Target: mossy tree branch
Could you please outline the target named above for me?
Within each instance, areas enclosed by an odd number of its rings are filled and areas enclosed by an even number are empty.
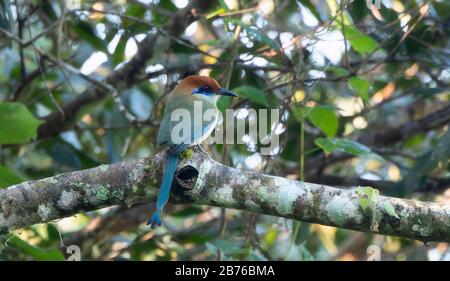
[[[344,190],[328,186],[290,180],[283,178],[228,167],[216,162],[204,153],[195,149],[192,153],[186,153],[180,162],[172,190],[171,203],[188,203],[246,210],[265,214],[360,231],[398,236],[425,241],[441,241],[450,242],[450,205],[409,200],[375,195],[372,199],[369,207],[362,208],[360,191],[354,190]],[[138,203],[152,201],[156,199],[162,173],[165,154],[161,152],[148,158],[110,165],[104,165],[91,169],[67,173],[36,181],[26,182],[0,190],[0,233],[5,233],[14,229],[38,223],[42,223],[76,214],[83,211],[89,211],[112,205],[123,204],[130,206]]]

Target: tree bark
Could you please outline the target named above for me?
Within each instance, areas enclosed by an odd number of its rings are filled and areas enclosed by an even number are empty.
[[[172,188],[171,203],[188,203],[246,210],[281,217],[366,232],[397,236],[424,241],[441,241],[450,242],[450,205],[444,204],[418,201],[375,195],[371,200],[370,206],[363,208],[361,193],[358,189],[343,190],[329,186],[290,180],[284,178],[228,167],[216,162],[203,152],[196,149],[191,149],[182,156]],[[38,223],[47,222],[76,214],[80,212],[96,210],[103,207],[121,204],[131,206],[137,203],[154,201],[157,196],[165,159],[165,152],[161,152],[148,158],[109,165],[103,165],[91,169],[62,174],[41,180],[26,182],[0,190],[0,233],[5,233],[14,229]]]

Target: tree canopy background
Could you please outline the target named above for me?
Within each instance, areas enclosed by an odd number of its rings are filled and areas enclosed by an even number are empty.
[[[368,8],[366,1],[305,0],[259,1],[228,0],[210,1],[165,0],[61,1],[0,1],[0,188],[26,181],[147,156],[158,150],[155,139],[166,96],[181,78],[193,74],[209,75],[240,94],[237,100],[222,98],[219,102],[220,109],[235,108],[245,117],[249,108],[278,108],[281,112],[281,125],[268,124],[272,133],[279,135],[280,143],[271,156],[259,155],[260,142],[246,135],[244,144],[216,145],[206,148],[211,157],[227,165],[289,178],[341,187],[370,186],[387,195],[436,202],[450,202],[450,135],[449,131],[450,109],[449,81],[450,77],[450,3],[446,1],[381,1],[381,6]],[[154,205],[118,206],[81,214],[50,223],[30,226],[3,236],[0,245],[0,260],[63,260],[67,245],[80,246],[82,259],[185,260],[365,260],[373,254],[371,245],[379,246],[382,260],[423,260],[450,259],[450,250],[447,243],[429,243],[357,232],[241,211],[202,206],[170,205],[165,210],[166,226],[151,232],[145,223]]]

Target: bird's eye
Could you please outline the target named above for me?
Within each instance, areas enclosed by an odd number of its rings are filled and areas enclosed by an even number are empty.
[[[202,88],[202,92],[207,93],[213,92],[212,91],[211,87],[207,86],[203,86]]]

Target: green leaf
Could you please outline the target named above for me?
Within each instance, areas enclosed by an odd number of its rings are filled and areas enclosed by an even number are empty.
[[[9,244],[16,247],[22,251],[23,253],[27,254],[35,259],[39,261],[63,261],[65,260],[64,256],[60,250],[52,249],[54,250],[48,250],[42,249],[36,246],[32,245],[16,236],[15,236],[9,240],[8,243]]]
[[[337,138],[332,139],[320,138],[315,139],[315,144],[321,148],[327,155],[331,153],[336,150],[338,150],[354,156],[368,156],[376,158],[381,161],[382,157],[377,154],[373,152],[366,146],[360,143],[353,141],[345,139]]]
[[[9,186],[20,183],[24,180],[23,179],[7,167],[3,166],[0,165],[0,188],[8,187]]]
[[[362,55],[367,55],[375,51],[379,46],[377,42],[373,39],[367,35],[364,34],[354,27],[347,25],[345,25],[345,32],[346,38],[350,43],[351,47],[357,52]],[[342,33],[343,32],[342,25],[341,25],[340,29]]]
[[[216,241],[212,243],[206,242],[206,247],[211,253],[216,254],[217,250],[219,249],[225,257],[232,257],[236,255],[245,254],[247,253],[247,249],[245,249],[229,241],[223,240],[216,240]]]
[[[363,209],[364,211],[368,206],[369,208],[369,200],[365,198],[359,198],[359,203],[360,205]]]
[[[60,241],[59,231],[55,224],[49,223],[46,226],[47,235],[47,239],[45,244],[54,242],[55,241]]]
[[[142,22],[137,21],[133,19],[126,18],[122,18],[122,27],[126,30],[132,34],[137,34],[141,32],[146,32],[147,29],[148,31],[148,25]],[[147,10],[142,4],[134,3],[130,3],[127,8],[125,12],[126,15],[131,17],[138,18],[143,18]]]
[[[222,96],[218,99],[217,104],[217,106],[219,110],[223,113],[225,113],[227,108],[230,106],[231,102],[232,101],[230,96]]]
[[[124,34],[120,38],[118,44],[117,44],[113,54],[112,55],[112,61],[114,65],[116,65],[124,61],[125,59],[125,54],[126,44],[129,38],[129,37]]]
[[[336,114],[333,108],[326,106],[317,106],[313,107],[308,116],[309,120],[317,127],[320,129],[330,138],[334,137],[336,135],[338,128],[338,119]]]
[[[372,151],[366,146],[360,143],[353,141],[345,139],[337,139],[337,148],[346,153],[357,156],[366,156],[372,153]]]
[[[321,19],[321,17],[319,13],[316,9],[317,4],[313,4],[311,0],[297,0],[297,5],[301,4],[302,5],[308,9],[314,16],[315,17],[320,21]]]
[[[172,1],[159,1],[158,6],[159,7],[167,11],[173,12],[178,10],[178,9],[175,4],[174,5]]]
[[[389,203],[391,202],[385,201],[383,202],[383,206],[385,210],[389,215],[394,217],[399,218],[395,211],[394,207]]]
[[[358,96],[360,96],[366,103],[369,99],[369,93],[370,85],[369,81],[359,76],[357,76],[349,79],[349,86],[352,90],[356,92]]]
[[[417,161],[414,165],[403,178],[398,187],[389,193],[398,196],[403,196],[414,191],[418,188],[425,182],[427,175],[433,172],[436,168],[441,167],[447,167],[449,162],[450,154],[450,129],[448,129],[439,139],[435,145],[424,153],[418,157]]]
[[[369,186],[365,186],[367,187],[360,187],[356,188],[355,192],[356,192],[358,199],[360,205],[363,210],[369,209],[371,215],[370,230],[375,231],[377,231],[379,226],[378,221],[378,217],[376,208],[376,204],[377,202],[375,197],[379,195],[379,191]]]
[[[218,1],[220,6],[220,7],[224,9],[225,11],[229,11],[230,10],[228,6],[225,2],[224,0],[220,0]]]
[[[140,4],[136,3],[129,3],[125,13],[127,16],[131,16],[139,18],[142,18],[144,15],[146,11],[146,8]]]
[[[326,71],[329,71],[333,73],[335,75],[339,77],[341,77],[348,76],[349,74],[348,70],[347,70],[344,68],[336,66],[331,65],[323,69]]]
[[[93,27],[88,23],[80,20],[78,20],[74,22],[69,22],[69,26],[72,32],[76,34],[79,38],[86,41],[87,42],[96,49],[102,51],[106,53],[108,53],[106,46],[104,41],[99,38],[96,34]]]
[[[306,222],[301,222],[300,228],[294,240],[295,244],[298,245],[305,243],[310,234],[310,228],[311,224]]]
[[[248,26],[242,25],[243,28],[248,34],[251,39],[261,42],[261,43],[269,45],[272,49],[279,49],[279,47],[277,43],[269,37],[263,32],[259,29],[253,26],[252,27]]]
[[[233,91],[241,97],[249,99],[251,101],[264,106],[269,107],[268,102],[265,95],[264,96],[264,91],[261,90],[257,88],[250,86],[242,86],[240,87],[234,88]]]
[[[271,47],[273,49],[279,49],[279,47],[277,43],[269,37],[261,30],[254,26],[249,26],[245,24],[241,21],[237,19],[231,19],[227,21],[236,25],[240,25],[242,29],[246,31],[248,35],[248,37],[252,40],[254,40],[267,45]]]
[[[49,20],[54,21],[56,21],[58,18],[57,12],[56,14],[53,4],[55,4],[50,2],[51,1],[42,1],[42,6],[40,9],[44,12],[44,16],[46,16]]]
[[[292,109],[293,116],[295,117],[297,121],[301,122],[303,120],[309,115],[313,108],[311,107],[301,106],[299,106]]]
[[[362,187],[362,189],[361,190],[367,195],[370,200],[374,200],[374,197],[379,195],[379,191],[378,190],[373,188],[369,186],[365,186],[367,187]]]
[[[0,144],[19,144],[27,142],[32,139],[35,139],[37,134],[37,128],[42,122],[34,117],[24,105],[19,103],[7,103],[3,102],[5,103],[0,103]]]
[[[326,155],[328,155],[333,152],[336,148],[336,145],[334,141],[330,139],[322,138],[316,138],[315,140],[315,144],[323,150]]]
[[[363,210],[367,209],[369,207],[373,209],[375,204],[375,197],[379,195],[379,191],[369,186],[365,186],[367,187],[359,187],[356,189],[357,197],[358,195],[358,200],[360,205]]]

